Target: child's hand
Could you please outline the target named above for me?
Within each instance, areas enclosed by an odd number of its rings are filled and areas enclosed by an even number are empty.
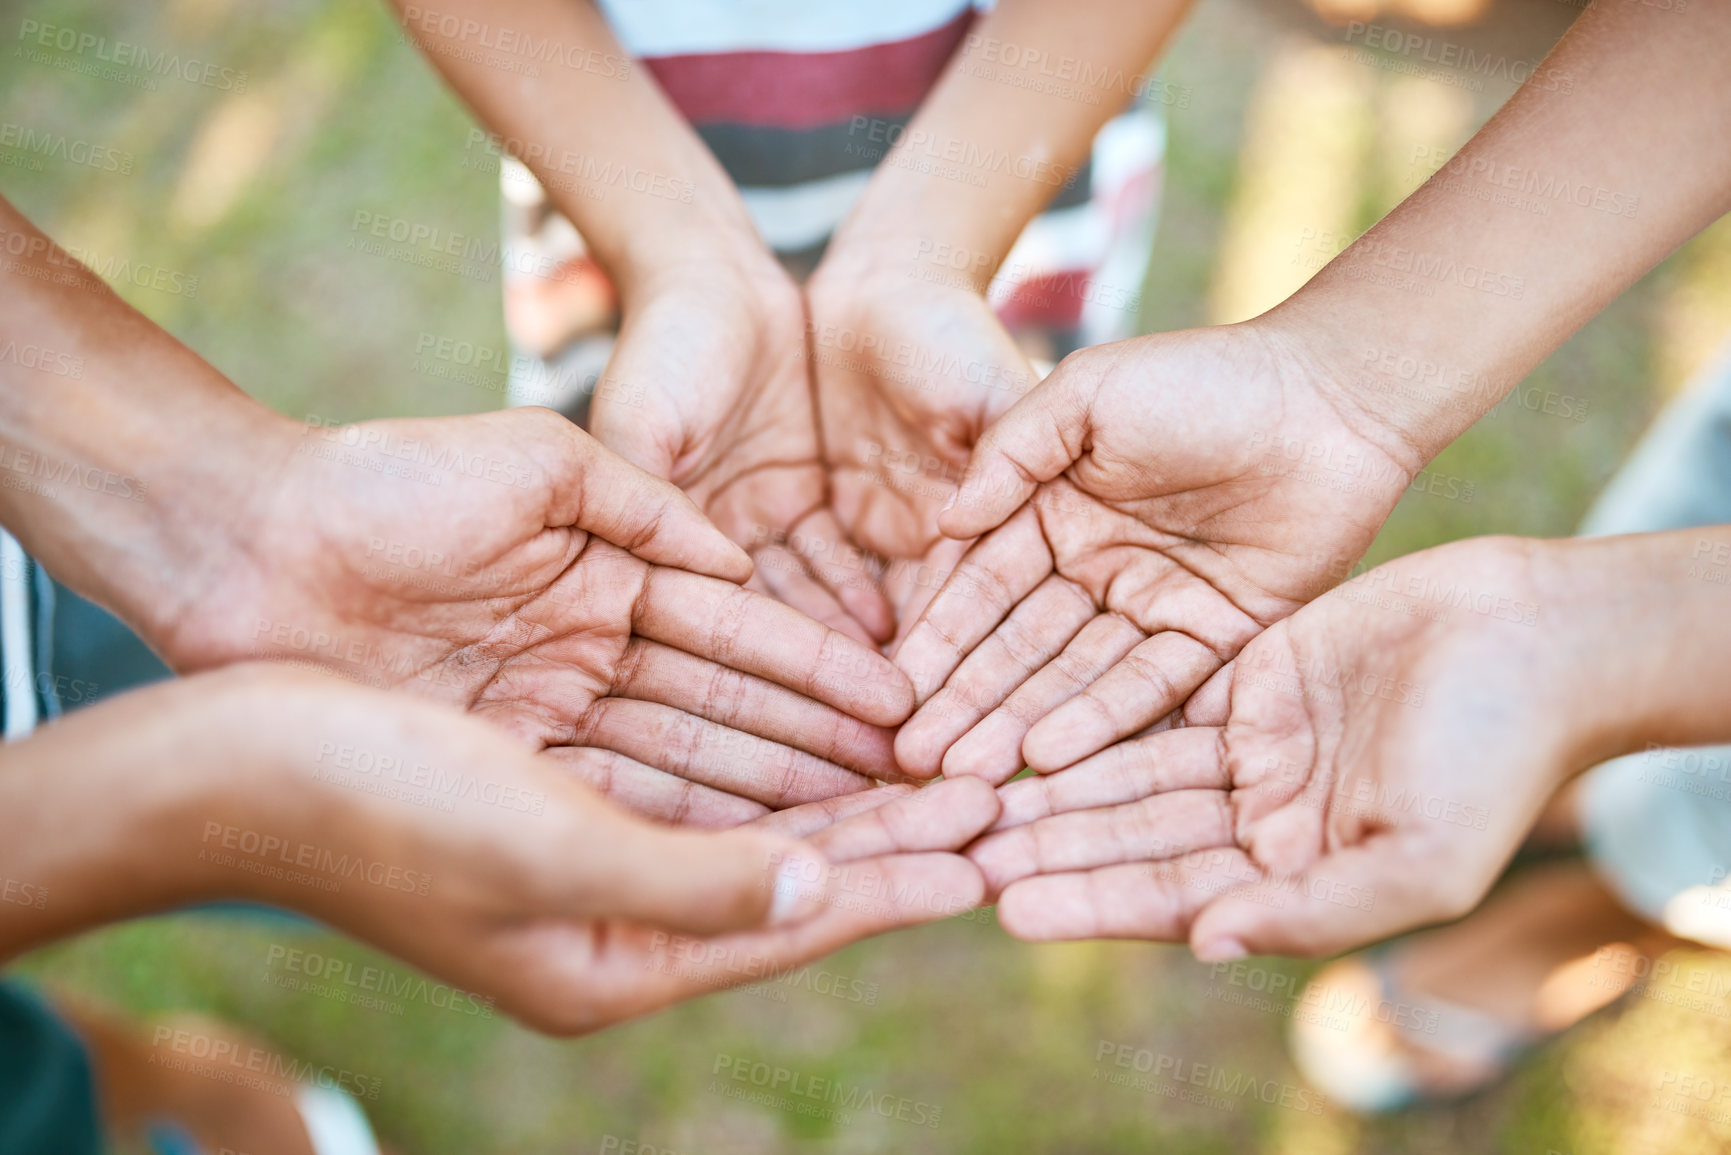
[[[844,529],[860,544],[889,562],[885,583],[904,632],[960,556],[961,548],[938,533],[937,516],[959,480],[971,449],[987,425],[1033,387],[1036,375],[983,298],[969,288],[934,284],[909,276],[910,269],[888,260],[859,260],[837,249],[814,274],[807,293],[811,315],[810,353],[833,503]]]
[[[871,568],[852,545],[830,509],[807,368],[804,315],[799,291],[753,237],[743,257],[695,257],[641,279],[627,300],[619,341],[591,407],[591,427],[598,439],[635,464],[681,487],[732,540],[750,549],[758,565],[752,586],[861,641],[877,643],[889,638],[895,621]]]

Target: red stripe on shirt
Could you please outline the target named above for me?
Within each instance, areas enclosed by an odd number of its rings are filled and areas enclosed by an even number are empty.
[[[996,310],[999,319],[1008,328],[1015,329],[1033,327],[1072,328],[1080,324],[1085,297],[1093,275],[1084,270],[1047,273],[1029,277],[1018,284],[1010,295]]]
[[[791,129],[805,129],[846,121],[855,116],[893,116],[911,113],[935,85],[949,59],[974,20],[974,12],[967,9],[946,24],[919,36],[845,51],[810,53],[754,51],[666,56],[643,61],[682,114],[693,124],[732,123]]]

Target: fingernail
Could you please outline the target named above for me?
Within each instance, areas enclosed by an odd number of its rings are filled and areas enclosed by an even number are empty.
[[[940,513],[948,512],[956,503],[960,493],[959,487],[949,495],[941,509]]]
[[[1211,941],[1196,948],[1194,954],[1199,961],[1211,963],[1236,961],[1248,957],[1249,952],[1241,942],[1232,938],[1224,938]]]
[[[776,874],[773,897],[767,925],[782,926],[805,921],[822,908],[829,868],[826,860],[808,853],[793,853],[782,860]]]

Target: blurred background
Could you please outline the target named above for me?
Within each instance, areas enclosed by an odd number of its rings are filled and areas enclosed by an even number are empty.
[[[1697,1011],[1636,994],[1522,1061],[1510,1082],[1466,1101],[1367,1121],[1290,1094],[1198,1103],[1107,1081],[1120,1048],[1297,1087],[1283,1042],[1306,965],[1273,963],[1253,975],[1217,975],[1179,948],[1141,944],[1021,945],[1005,936],[986,913],[859,945],[782,981],[702,1000],[598,1037],[564,1043],[411,996],[362,1007],[288,981],[284,952],[295,948],[404,974],[403,967],[304,925],[185,914],[122,925],[34,955],[16,973],[145,1013],[199,1009],[249,1026],[291,1055],[379,1079],[374,1122],[397,1151],[422,1155],[485,1152],[820,1152],[1520,1153],[1707,1152],[1731,1149],[1731,1123],[1656,1109],[1654,1071],[1680,1068],[1722,1086],[1731,1075],[1730,965],[1706,952],[1689,959],[1713,977]],[[432,270],[354,249],[356,213],[387,213],[496,243],[499,176],[468,143],[471,121],[400,35],[382,4],[359,0],[27,0],[7,4],[0,40],[33,19],[181,52],[246,75],[244,84],[122,81],[68,70],[69,57],[11,49],[0,60],[0,119],[104,146],[132,159],[117,172],[0,146],[0,191],[104,274],[126,298],[267,404],[293,416],[340,420],[485,410],[502,404],[507,356],[496,269]],[[1247,318],[1284,297],[1314,270],[1310,237],[1356,235],[1426,177],[1515,90],[1510,73],[1407,75],[1389,55],[1348,43],[1349,20],[1418,31],[1515,62],[1539,60],[1581,10],[1573,0],[1201,0],[1161,74],[1169,136],[1162,211],[1140,322],[1146,332]],[[1566,535],[1658,407],[1713,353],[1731,321],[1731,220],[1693,240],[1564,346],[1520,390],[1436,461],[1431,471],[1459,483],[1407,494],[1369,561],[1484,532]],[[710,1089],[718,1063],[755,1060],[937,1107],[935,1127],[867,1115],[840,1124],[739,1102]],[[431,337],[498,352],[466,368],[421,356]]]

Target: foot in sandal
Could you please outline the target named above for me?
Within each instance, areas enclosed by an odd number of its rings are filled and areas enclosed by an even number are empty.
[[[1327,1006],[1331,1013],[1292,1023],[1292,1056],[1305,1077],[1343,1105],[1367,1113],[1466,1096],[1501,1080],[1521,1053],[1614,1001],[1636,982],[1635,957],[1659,953],[1678,941],[1625,910],[1584,863],[1574,861],[1537,866],[1515,878],[1463,921],[1335,961],[1316,975],[1302,999],[1306,1005]]]

